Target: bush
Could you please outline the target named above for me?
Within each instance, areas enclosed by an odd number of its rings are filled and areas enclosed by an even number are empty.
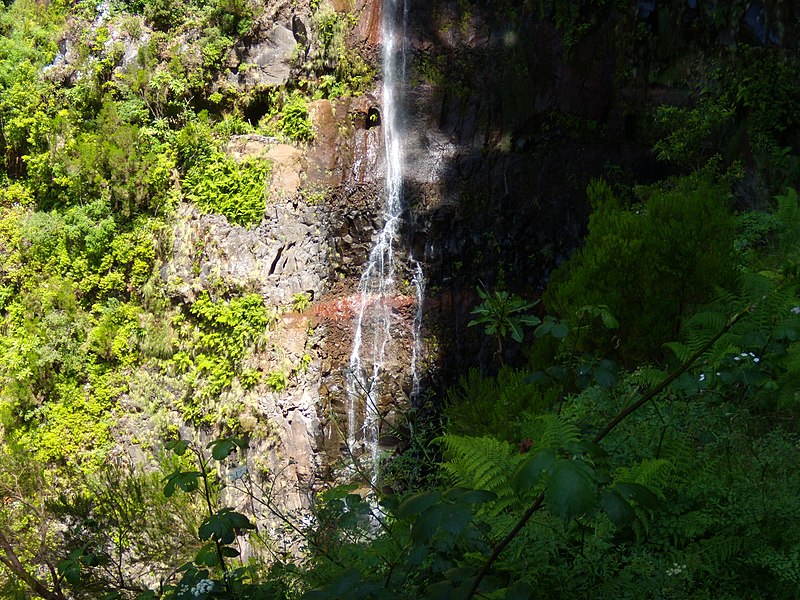
[[[617,347],[622,358],[628,360],[657,360],[663,357],[661,343],[677,338],[681,321],[692,309],[709,300],[714,288],[731,284],[735,274],[735,262],[733,256],[734,222],[723,188],[704,180],[686,179],[671,188],[651,190],[643,203],[626,208],[603,181],[594,182],[586,189],[595,211],[589,220],[589,233],[584,247],[556,272],[544,297],[548,308],[579,326],[577,314],[584,305],[605,305],[621,324],[613,344],[608,331],[594,330],[582,342],[587,349]]]
[[[266,207],[267,188],[270,165],[267,161],[255,159],[239,163],[221,153],[217,153],[210,158],[192,167],[186,175],[183,186],[186,198],[195,203],[203,212],[223,214],[233,224],[246,226],[260,223]]]

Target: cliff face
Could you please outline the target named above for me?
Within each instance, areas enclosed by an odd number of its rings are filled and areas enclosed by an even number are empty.
[[[382,376],[380,411],[385,421],[383,444],[389,448],[399,440],[390,431],[410,404],[411,331],[416,310],[409,253],[422,263],[428,290],[425,302],[423,363],[427,386],[451,381],[466,366],[489,362],[492,358],[480,332],[467,328],[478,282],[531,296],[541,290],[551,270],[579,245],[588,213],[583,189],[592,178],[605,177],[624,184],[647,183],[667,172],[650,151],[653,137],[646,127],[653,102],[685,103],[692,97],[686,83],[696,67],[687,57],[717,53],[744,35],[775,45],[788,38],[790,16],[768,5],[754,18],[752,4],[742,5],[730,24],[708,21],[713,12],[700,12],[695,3],[632,3],[626,14],[604,9],[585,21],[555,26],[551,7],[523,1],[488,7],[468,2],[409,0],[408,7],[408,78],[402,97],[406,205],[400,248],[390,360]],[[336,476],[330,467],[360,448],[343,448],[347,424],[346,383],[358,299],[354,293],[381,222],[384,180],[381,91],[378,82],[357,97],[315,100],[308,107],[314,138],[305,144],[287,144],[265,135],[232,135],[226,151],[238,161],[260,157],[271,162],[270,198],[263,221],[254,228],[232,226],[222,216],[202,215],[186,204],[179,209],[160,274],[173,299],[189,303],[204,291],[214,295],[229,290],[256,292],[272,305],[292,308],[276,317],[269,346],[253,356],[254,365],[263,372],[287,372],[285,384],[271,388],[263,383],[247,393],[232,391],[227,402],[241,407],[252,432],[260,431],[250,456],[286,490],[286,507],[304,506],[320,478]],[[253,92],[255,99],[245,110],[256,115],[263,86],[292,84],[301,72],[292,40],[298,42],[307,60],[314,60],[314,22],[309,8],[269,2],[272,24],[229,55],[228,83]],[[334,10],[351,15],[345,44],[377,64],[380,46],[381,2],[371,0],[335,1]],[[660,44],[678,45],[688,43],[686,52],[666,52]],[[681,75],[665,75],[677,65]]]

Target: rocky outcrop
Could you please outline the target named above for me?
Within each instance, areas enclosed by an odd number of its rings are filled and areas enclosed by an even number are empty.
[[[214,297],[231,292],[246,291],[260,293],[268,303],[277,306],[289,306],[294,295],[303,292],[318,296],[324,287],[328,273],[326,240],[322,236],[320,217],[317,210],[304,204],[271,204],[263,222],[253,229],[230,225],[221,215],[202,215],[188,205],[179,208],[173,234],[171,259],[161,268],[162,279],[166,282],[171,293],[192,301],[200,291],[209,291]]]
[[[266,35],[263,40],[247,48],[241,57],[237,68],[229,72],[229,83],[251,87],[262,85],[281,86],[289,80],[292,69],[292,59],[297,49],[298,42],[292,30],[277,23]]]

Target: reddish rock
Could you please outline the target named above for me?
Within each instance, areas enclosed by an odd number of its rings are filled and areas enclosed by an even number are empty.
[[[357,6],[356,11],[359,16],[359,20],[353,32],[353,36],[356,41],[372,46],[377,46],[381,40],[381,36],[382,2],[375,0],[357,0]]]

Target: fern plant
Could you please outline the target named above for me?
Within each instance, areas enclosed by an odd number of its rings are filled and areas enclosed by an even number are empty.
[[[474,437],[446,435],[441,438],[444,460],[442,467],[451,479],[452,484],[472,489],[489,491],[497,495],[497,502],[494,508],[498,512],[506,509],[516,501],[511,484],[512,477],[524,457],[517,448],[506,442],[490,437]]]

